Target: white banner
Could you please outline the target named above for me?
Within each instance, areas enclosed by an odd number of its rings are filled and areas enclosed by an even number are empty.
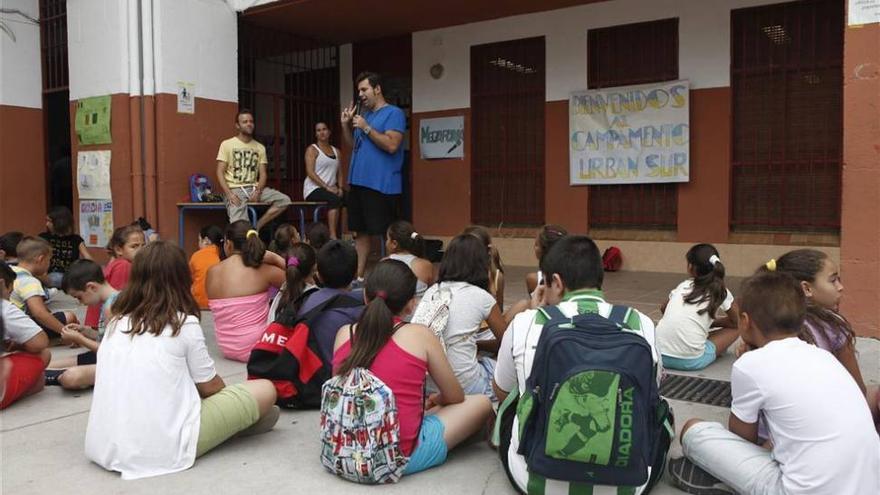
[[[110,171],[111,155],[111,151],[107,150],[101,151],[79,151],[77,158],[77,177],[78,197],[81,199],[111,199]]]
[[[424,119],[420,122],[419,140],[420,144],[420,155],[422,159],[437,159],[464,158],[464,116],[459,116],[451,117]]]
[[[677,182],[687,182],[689,178],[689,81],[684,80],[671,82],[612,88],[573,93],[570,98],[570,184],[577,185]]]

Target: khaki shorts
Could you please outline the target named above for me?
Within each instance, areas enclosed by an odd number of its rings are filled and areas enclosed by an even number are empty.
[[[231,188],[232,193],[236,195],[241,200],[241,204],[236,206],[227,201],[226,206],[228,213],[230,223],[240,220],[248,220],[247,209],[247,203],[250,196],[253,193],[255,186],[241,186]],[[291,204],[290,197],[272,188],[266,187],[262,192],[259,201],[270,204],[273,207],[285,207]]]
[[[198,458],[230,438],[237,433],[251,426],[260,419],[258,402],[243,384],[229,385],[217,393],[201,401],[200,427],[196,454]]]

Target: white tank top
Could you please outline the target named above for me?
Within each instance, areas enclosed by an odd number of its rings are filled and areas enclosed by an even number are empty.
[[[339,153],[336,148],[331,146],[333,150],[334,159],[325,154],[317,144],[311,144],[318,151],[318,155],[316,159],[315,168],[316,174],[327,184],[332,186],[336,185],[337,179],[337,174],[339,162]],[[310,194],[321,187],[306,175],[303,186],[303,199],[307,198]]]

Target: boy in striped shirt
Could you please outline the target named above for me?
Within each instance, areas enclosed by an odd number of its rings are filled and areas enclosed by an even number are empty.
[[[556,243],[542,261],[540,266],[546,284],[538,286],[532,297],[532,309],[516,316],[505,332],[500,346],[493,384],[496,395],[503,403],[509,394],[524,390],[534,361],[535,352],[544,324],[549,320],[542,311],[535,309],[542,305],[555,305],[568,317],[578,314],[595,313],[606,318],[610,315],[613,305],[605,301],[601,289],[604,274],[599,249],[588,236],[567,236]],[[519,446],[519,424],[514,416],[511,428],[502,424],[500,448],[506,450],[506,465],[509,476],[517,489],[522,493],[555,494],[590,493],[594,495],[607,494],[640,494],[646,487],[595,486],[545,478],[529,473],[524,457],[516,452]],[[650,318],[633,308],[626,315],[626,326],[646,339],[651,348],[658,384],[661,374],[659,355],[654,342],[654,324]]]

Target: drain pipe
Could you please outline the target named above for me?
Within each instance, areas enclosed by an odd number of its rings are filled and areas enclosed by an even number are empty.
[[[129,0],[127,4],[128,34],[128,80],[129,141],[131,148],[130,162],[132,218],[127,218],[123,221],[128,222],[137,217],[146,215],[146,202],[144,186],[144,164],[142,158],[136,158],[136,145],[143,146],[139,132],[142,127],[142,107],[137,107],[131,99],[136,96],[142,99],[143,94],[141,53],[142,37],[140,6],[140,0]],[[136,76],[138,82],[134,81]]]
[[[139,0],[145,2],[141,17],[147,22],[147,29],[143,35],[149,36],[149,40],[143,39],[142,61],[143,71],[142,83],[145,91],[150,96],[144,95],[141,101],[143,112],[143,121],[141,131],[143,147],[142,152],[142,157],[144,172],[145,202],[145,217],[156,230],[160,230],[158,214],[158,191],[156,158],[157,154],[156,113],[157,107],[155,37],[155,27],[154,20],[155,0]]]
[[[147,153],[145,113],[144,70],[143,9],[142,0],[137,0],[138,56],[139,107],[139,128],[140,134],[139,138],[140,148],[140,169],[144,191],[143,198],[142,209],[144,217],[148,216],[148,200],[149,192],[147,186]]]

